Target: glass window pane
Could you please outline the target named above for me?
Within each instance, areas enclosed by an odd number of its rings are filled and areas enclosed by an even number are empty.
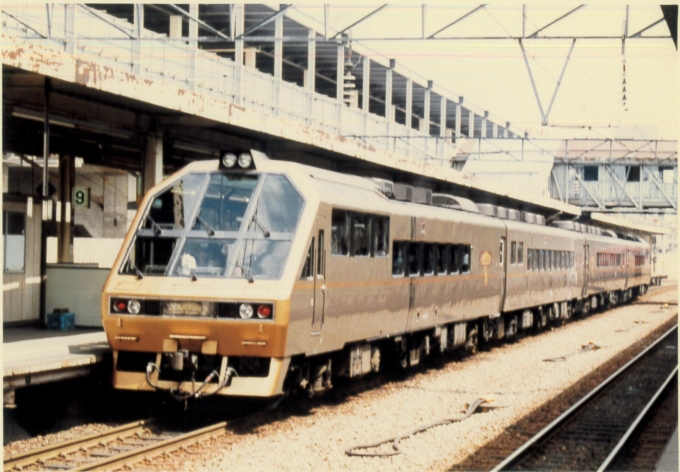
[[[243,252],[239,252],[240,257],[236,260],[241,267],[236,266],[231,276],[234,277],[246,277],[245,271],[249,272],[253,279],[280,279],[291,244],[291,241],[278,241],[258,239],[256,240],[245,240]]]
[[[517,263],[516,252],[517,248],[517,244],[516,241],[512,241],[511,244],[511,248],[510,253],[511,259],[510,263],[512,264],[516,264]]]
[[[198,194],[206,178],[206,174],[188,174],[183,178],[153,200],[150,207],[148,215],[144,220],[142,228],[156,231],[165,229],[170,230],[181,230],[192,223],[184,221],[192,212],[198,200]]]
[[[454,274],[459,273],[460,267],[459,262],[460,258],[459,247],[456,245],[450,245],[449,252],[449,273]]]
[[[424,272],[424,274],[429,275],[434,274],[435,270],[436,255],[435,250],[436,245],[432,244],[424,244],[423,247]]]
[[[404,275],[405,257],[405,243],[401,242],[393,241],[393,249],[392,253],[393,255],[392,266],[393,264],[392,271],[393,275]]]
[[[291,233],[295,231],[303,208],[304,200],[285,176],[279,175],[265,174],[261,192],[258,198],[255,214],[257,221],[262,227],[257,228],[258,224],[250,224],[250,231],[263,232],[263,227],[270,232]]]
[[[471,258],[470,250],[470,246],[466,245],[462,245],[460,248],[461,273],[468,273],[470,270],[470,256]]]
[[[384,257],[388,256],[389,242],[389,217],[375,216],[373,218],[374,223],[373,230],[373,238],[372,245],[373,255],[376,257]]]
[[[439,244],[437,248],[437,274],[446,274],[447,272],[448,249],[448,245]]]
[[[178,238],[167,238],[161,237],[157,238],[143,237],[139,236],[135,241],[129,258],[121,272],[125,274],[136,275],[138,270],[145,275],[164,275],[173,252],[177,244]]]
[[[4,270],[7,272],[24,272],[25,248],[25,235],[10,234],[3,237],[4,249]]]
[[[527,252],[527,270],[531,270],[533,269],[532,264],[533,260],[532,253],[533,250],[532,249],[528,249]]]
[[[420,249],[421,245],[417,243],[410,243],[408,246],[408,271],[409,275],[419,275],[420,271]]]
[[[193,274],[200,276],[207,276],[212,277],[224,275],[228,253],[233,246],[234,240],[230,239],[198,238],[187,239],[182,248],[174,271],[177,276],[189,276]],[[154,243],[158,243],[161,238],[157,238]]]
[[[318,250],[317,271],[317,275],[321,276],[325,275],[325,268],[324,235],[324,231],[320,229],[318,239]]]
[[[517,263],[521,265],[522,264],[523,264],[524,257],[523,256],[523,242],[518,242],[517,257]]]
[[[349,230],[348,221],[349,217],[348,212],[339,210],[333,210],[332,215],[332,221],[331,246],[332,254],[337,255],[349,255],[349,238],[348,234]]]
[[[250,202],[259,177],[255,175],[248,175],[222,174],[210,174],[210,180],[204,197],[201,203],[200,211],[192,230],[207,230],[211,228],[215,231],[238,231],[243,221],[243,217]]]
[[[369,248],[370,226],[371,219],[369,215],[358,213],[353,215],[353,255],[365,257],[369,256]]]
[[[314,248],[314,240],[312,237],[312,241],[310,245],[301,274],[301,279],[306,279],[312,276],[313,272]]]

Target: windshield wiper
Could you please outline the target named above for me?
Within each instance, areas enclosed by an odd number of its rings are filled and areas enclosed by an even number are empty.
[[[157,235],[161,235],[162,233],[162,229],[151,217],[147,215],[146,219],[147,219],[151,222],[152,228],[156,233]]]
[[[215,230],[199,215],[197,217],[197,221],[198,221],[209,230],[208,231],[209,236],[213,236],[215,234]]]
[[[250,284],[254,282],[254,280],[252,276],[248,270],[237,261],[236,260],[235,264],[240,270],[241,268],[241,275],[245,276]]]
[[[131,258],[129,261],[129,263],[131,268],[135,271],[138,278],[138,279],[142,279],[144,278],[144,274],[138,269],[132,260]]]
[[[257,213],[255,212],[252,217],[251,224],[254,223],[262,230],[265,237],[265,238],[269,238],[270,234],[269,230],[262,225],[257,218]]]

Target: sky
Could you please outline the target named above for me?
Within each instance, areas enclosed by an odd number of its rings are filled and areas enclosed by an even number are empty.
[[[549,126],[541,126],[541,116],[520,46],[516,40],[458,40],[454,41],[382,40],[378,38],[419,38],[423,32],[422,7],[410,1],[390,5],[351,30],[353,46],[360,53],[372,52],[377,56],[396,59],[398,67],[405,67],[446,90],[454,100],[461,95],[474,110],[488,110],[492,119],[500,123],[510,121],[517,131],[527,131],[531,137],[571,138],[576,137],[605,138],[678,139],[678,54],[671,39],[627,39],[623,55],[621,40],[577,40],[549,115]],[[587,5],[541,32],[551,36],[600,35],[622,36],[626,14],[625,4],[609,2]],[[547,109],[572,43],[570,39],[533,40],[525,39],[523,43],[543,108]],[[436,36],[505,36],[522,34],[522,4],[501,4],[485,6]],[[561,2],[527,4],[525,30],[527,36],[579,5]],[[425,35],[430,35],[478,6],[474,4],[427,4],[425,16]],[[329,27],[336,30],[343,29],[381,5],[332,5],[329,9]],[[630,36],[663,17],[660,6],[646,2],[630,3],[628,30]],[[323,5],[296,6],[296,10],[323,25]],[[661,36],[669,34],[667,24],[663,22],[643,34]]]

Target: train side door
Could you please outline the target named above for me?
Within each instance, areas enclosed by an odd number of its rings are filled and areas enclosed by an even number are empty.
[[[584,271],[584,280],[582,293],[582,297],[586,296],[588,292],[589,272],[589,265],[590,261],[589,256],[589,245],[584,243],[584,259],[583,263]]]
[[[316,257],[314,265],[314,283],[313,312],[311,334],[316,335],[320,334],[324,320],[326,303],[326,248],[325,233],[324,229],[325,225],[325,217],[319,216],[317,219],[317,232],[315,253]]]
[[[501,281],[501,291],[499,312],[503,311],[505,296],[506,292],[507,272],[507,260],[506,237],[500,237],[499,257],[499,261],[501,274],[500,273]]]

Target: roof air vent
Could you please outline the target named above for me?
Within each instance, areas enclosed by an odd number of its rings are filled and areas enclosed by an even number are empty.
[[[536,215],[536,224],[543,225],[545,225],[545,217],[542,215]]]
[[[432,190],[420,187],[413,187],[412,196],[412,202],[417,203],[423,204],[432,205]]]
[[[498,206],[497,209],[497,215],[499,218],[506,219],[508,218],[508,209],[504,207]]]
[[[432,193],[432,204],[436,206],[452,209],[461,210],[474,213],[480,213],[476,204],[468,199],[446,194]]]
[[[523,221],[530,224],[535,224],[536,220],[535,219],[535,214],[534,214],[530,212],[523,211],[522,214],[522,221]]]
[[[508,219],[516,221],[520,221],[520,210],[508,209]]]
[[[406,201],[411,202],[413,198],[413,186],[398,183],[394,183],[394,195],[396,200],[402,201]]]
[[[556,227],[561,229],[574,231],[575,229],[575,223],[572,221],[554,221],[553,224]]]
[[[486,204],[477,204],[480,213],[484,215],[489,216],[495,217],[498,215],[496,206],[492,204],[488,204],[484,203]]]
[[[369,179],[375,183],[376,183],[378,191],[384,195],[388,198],[393,199],[395,198],[394,189],[394,183],[388,180],[376,178]]]

